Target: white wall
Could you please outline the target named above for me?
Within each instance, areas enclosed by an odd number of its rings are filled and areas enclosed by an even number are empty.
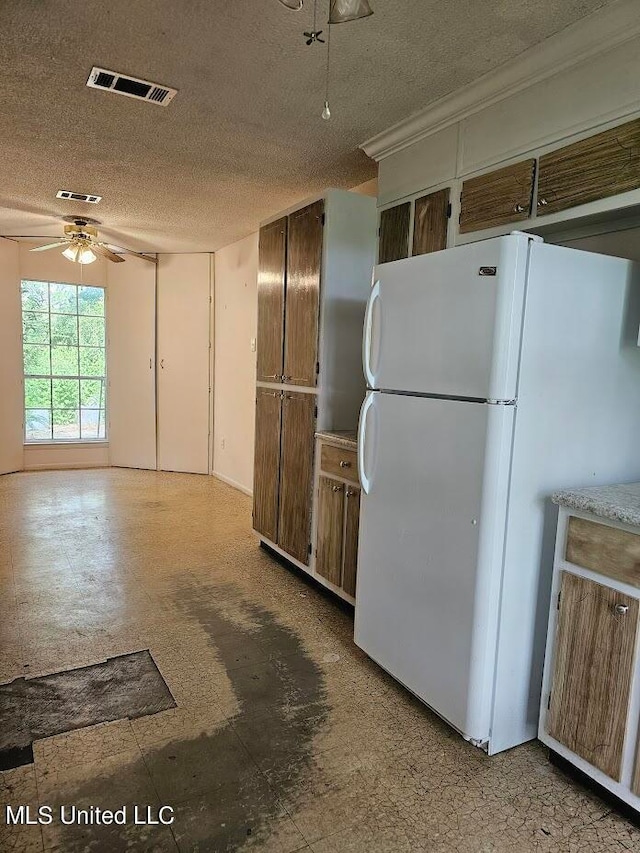
[[[258,233],[255,233],[215,253],[214,292],[214,390],[213,471],[215,475],[250,494],[253,484],[253,463],[256,354],[252,349],[252,341],[256,338],[257,311]]]

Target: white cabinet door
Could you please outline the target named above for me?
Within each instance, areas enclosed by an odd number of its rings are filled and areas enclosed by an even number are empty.
[[[21,470],[23,466],[23,427],[24,409],[23,397],[22,328],[19,262],[19,245],[15,242],[0,238],[0,455],[0,474]]]
[[[158,360],[158,468],[162,470],[205,474],[209,472],[210,360],[210,254],[189,254],[159,255],[158,278],[157,356]]]
[[[487,740],[489,733],[509,467],[514,407],[373,392],[363,407],[364,427],[359,440],[360,470],[362,485],[354,640],[366,653],[460,731],[479,741]]]
[[[155,328],[156,282],[155,265],[128,255],[124,264],[108,264],[107,279],[107,321],[108,435],[110,464],[114,466],[147,469],[156,469]]]

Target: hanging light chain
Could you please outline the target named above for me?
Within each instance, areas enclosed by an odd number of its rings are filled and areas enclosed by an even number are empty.
[[[325,98],[324,107],[322,113],[322,119],[327,120],[331,119],[331,113],[329,103],[330,68],[331,50],[331,32],[332,26],[330,20],[327,26],[328,30],[327,41],[327,55],[326,68],[325,91]],[[331,0],[329,0],[330,9],[331,7]]]

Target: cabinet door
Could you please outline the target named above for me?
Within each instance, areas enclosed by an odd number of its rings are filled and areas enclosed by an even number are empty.
[[[413,241],[412,255],[414,256],[441,250],[446,248],[449,208],[449,187],[440,191],[423,196],[415,201]]]
[[[360,505],[360,489],[349,486],[346,491],[346,512],[344,543],[344,558],[342,586],[345,592],[355,597],[356,587],[359,521]]]
[[[311,507],[316,394],[285,392],[283,399],[282,420],[278,543],[282,549],[301,562],[308,566],[309,556]]]
[[[278,531],[278,509],[280,482],[281,397],[280,392],[258,386],[256,390],[256,407],[253,496],[253,528],[272,541],[277,543]]]
[[[530,159],[463,182],[461,199],[460,232],[466,233],[527,219],[531,213],[536,159]]]
[[[635,189],[640,187],[640,119],[633,121],[552,152],[540,158],[537,211],[539,216],[552,213]]]
[[[338,587],[341,583],[342,568],[345,486],[341,482],[322,476],[319,480],[316,572]]]
[[[257,348],[257,381],[279,382],[283,371],[284,308],[285,304],[287,218],[283,217],[275,222],[260,228],[259,239],[258,291]]]
[[[379,232],[379,242],[378,263],[384,263],[401,259],[408,257],[410,210],[410,203],[408,202],[383,210],[380,215]]]
[[[324,204],[321,200],[289,216],[288,233],[286,303],[284,366],[284,381],[294,385],[315,386],[317,377],[316,370],[318,338],[318,325],[323,233],[323,214]]]
[[[558,621],[554,653],[555,660],[552,690],[546,727],[550,735],[613,779],[620,781],[621,762],[628,709],[638,615],[638,601],[602,585],[563,571],[562,577]]]

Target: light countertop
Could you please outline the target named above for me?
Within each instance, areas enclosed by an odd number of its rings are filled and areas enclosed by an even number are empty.
[[[320,431],[315,433],[317,438],[324,439],[338,445],[346,447],[355,450],[357,447],[357,435],[356,431]]]
[[[553,502],[561,506],[590,513],[600,517],[632,525],[640,526],[640,482],[627,484],[589,487],[556,491],[552,496]]]

